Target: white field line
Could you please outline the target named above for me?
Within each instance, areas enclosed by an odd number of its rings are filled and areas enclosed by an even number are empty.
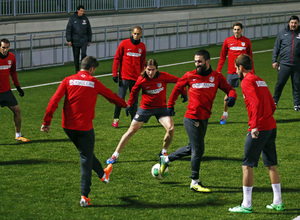
[[[34,85],[30,86],[22,87],[22,89],[26,89],[40,87],[46,86],[50,85],[59,84],[62,82],[60,81],[56,81],[58,82],[53,82],[49,83]],[[181,65],[189,63],[193,63],[195,61],[187,61],[183,62],[170,64],[159,66],[159,68],[163,68],[173,66]],[[267,49],[269,50],[265,50],[257,51],[253,52],[253,54],[257,53],[261,53],[273,51],[273,49]],[[107,74],[106,74],[94,76],[94,77],[98,78],[107,76],[111,76],[113,74],[111,73]],[[214,57],[212,58],[210,59],[212,60],[219,59],[219,57]],[[11,90],[16,90],[15,88]]]

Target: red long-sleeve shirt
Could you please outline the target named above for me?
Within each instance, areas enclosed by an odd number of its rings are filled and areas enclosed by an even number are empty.
[[[118,75],[118,69],[119,67],[119,72],[121,75],[122,80],[131,80],[136,81],[139,76],[140,76],[141,72],[144,68],[146,59],[146,49],[145,44],[141,42],[137,45],[133,44],[130,39],[126,39],[121,42],[116,52],[113,63],[113,77],[119,76]]]
[[[236,74],[236,70],[234,60],[241,54],[246,54],[250,56],[253,61],[253,55],[252,52],[251,41],[247,38],[243,36],[239,37],[241,38],[236,38],[233,36],[226,38],[223,44],[222,50],[221,50],[219,62],[217,67],[217,71],[220,73],[226,60],[226,56],[228,55],[228,74]],[[252,68],[254,69],[253,65],[252,61]]]
[[[134,102],[139,94],[140,89],[142,89],[142,98],[140,107],[144,109],[167,108],[166,101],[167,84],[170,83],[176,83],[180,78],[164,72],[159,71],[160,75],[156,78],[151,79],[149,78],[145,78],[141,76],[138,78],[133,88],[132,89],[128,103],[131,107],[134,103]],[[186,95],[186,90],[182,92],[180,93]]]
[[[95,115],[95,107],[98,93],[105,98],[110,102],[123,107],[127,107],[126,102],[116,94],[109,89],[104,86],[99,80],[92,76],[86,71],[79,71],[77,74],[67,77],[62,81],[57,90],[50,100],[44,117],[43,125],[50,125],[54,113],[58,106],[58,104],[62,97],[65,96],[62,118],[62,127],[68,129],[84,131],[91,130],[93,127],[92,121]]]
[[[182,88],[188,86],[189,88],[189,102],[185,116],[187,118],[199,120],[204,120],[210,118],[212,105],[216,95],[218,88],[225,92],[230,97],[237,98],[237,95],[235,91],[227,82],[225,77],[220,73],[216,71],[212,71],[209,75],[206,76],[198,75],[195,69],[194,71],[190,71],[184,74],[184,76],[178,81],[173,90],[168,102],[168,108],[174,107],[176,101],[179,95]]]
[[[7,57],[5,58],[1,58],[0,56],[0,93],[6,92],[10,90],[11,88],[10,84],[9,75],[11,76],[13,84],[17,87],[18,86],[20,86],[17,75],[16,68],[16,60],[14,54],[13,54],[9,52]]]
[[[258,131],[263,130],[270,130],[276,128],[276,122],[273,116],[276,106],[274,103],[274,101],[265,81],[261,78],[251,72],[248,72],[242,81],[241,84],[242,91],[244,96],[245,102],[247,108],[249,119],[249,131],[254,128],[258,128]]]

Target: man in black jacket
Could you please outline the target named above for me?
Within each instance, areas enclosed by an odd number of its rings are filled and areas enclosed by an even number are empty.
[[[80,49],[81,51],[81,60],[83,60],[87,55],[86,50],[87,52],[87,46],[90,46],[92,37],[92,33],[90,23],[87,17],[85,16],[84,11],[84,6],[80,5],[77,8],[77,12],[76,12],[71,16],[67,25],[66,32],[66,36],[68,43],[69,46],[72,46],[74,59],[74,62],[76,73],[79,71],[79,61]]]
[[[300,38],[299,17],[294,15],[290,17],[288,26],[278,34],[278,36],[274,46],[273,52],[272,65],[274,69],[278,69],[278,77],[273,98],[276,105],[277,105],[283,89],[290,75],[291,77],[293,93],[294,110],[300,111]],[[279,55],[280,56],[279,63],[277,60]]]

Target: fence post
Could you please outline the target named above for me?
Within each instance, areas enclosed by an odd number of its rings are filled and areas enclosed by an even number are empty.
[[[13,0],[12,3],[13,4],[12,7],[13,11],[13,15],[16,16],[16,0]]]
[[[33,34],[30,34],[30,68],[34,67],[33,66]]]
[[[118,11],[118,0],[115,0],[114,3],[114,10],[117,11]]]
[[[160,8],[160,0],[156,0],[156,7],[159,8]]]
[[[70,13],[71,11],[71,0],[67,0],[67,13]]]
[[[64,33],[66,32],[62,31],[62,64],[66,63],[63,61],[65,61],[64,56],[65,52],[64,54],[64,48],[65,50],[64,45]]]

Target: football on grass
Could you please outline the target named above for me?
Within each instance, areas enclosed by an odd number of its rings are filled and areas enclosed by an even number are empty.
[[[168,176],[168,166],[165,170],[164,175],[163,177],[161,174],[160,164],[158,163],[156,164],[152,167],[151,172],[153,177],[159,180],[163,180],[164,178]]]

